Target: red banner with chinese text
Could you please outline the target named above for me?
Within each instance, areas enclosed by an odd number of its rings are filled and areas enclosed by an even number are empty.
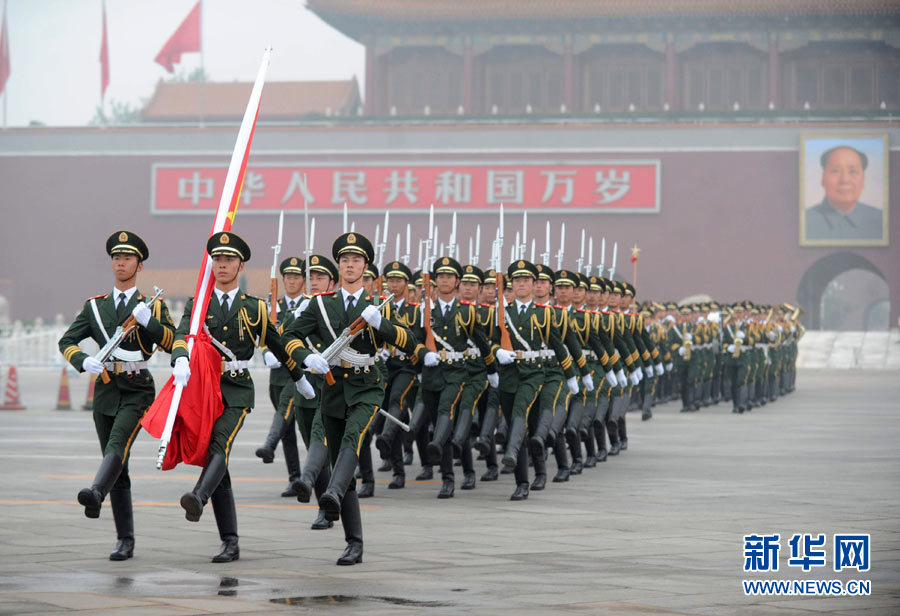
[[[609,211],[635,213],[658,212],[660,204],[660,162],[654,159],[643,161],[605,161],[594,164],[469,164],[463,165],[417,164],[359,165],[261,164],[249,166],[241,194],[241,212],[302,211],[305,197],[311,211],[340,211],[345,202],[357,211],[367,208],[382,209],[423,210],[434,204],[435,208],[468,211],[493,210],[501,203],[508,207],[551,211],[598,212]],[[154,213],[204,213],[216,208],[227,170],[225,165],[156,164],[153,168],[153,194],[151,207]]]

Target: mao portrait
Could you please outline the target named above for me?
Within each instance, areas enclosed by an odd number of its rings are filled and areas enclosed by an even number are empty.
[[[888,151],[886,135],[870,136],[845,135],[841,136],[804,136],[801,151],[801,179],[800,244],[807,246],[848,245],[888,245],[888,190],[887,173]]]

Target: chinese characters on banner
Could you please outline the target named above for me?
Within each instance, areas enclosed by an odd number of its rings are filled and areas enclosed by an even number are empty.
[[[660,203],[660,162],[656,159],[643,161],[605,161],[595,164],[514,164],[334,166],[264,164],[249,166],[241,194],[241,211],[260,212],[302,210],[305,198],[311,210],[340,212],[345,202],[353,208],[424,210],[433,203],[436,209],[469,210],[492,210],[500,204],[536,210],[570,211],[599,213],[605,211],[637,213],[658,212]],[[225,165],[188,165],[163,163],[154,165],[152,172],[153,188],[152,211],[156,213],[207,213],[217,207],[227,169]]]

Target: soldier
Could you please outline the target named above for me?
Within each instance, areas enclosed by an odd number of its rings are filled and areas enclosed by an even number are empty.
[[[385,342],[408,354],[416,354],[415,364],[424,354],[424,348],[417,343],[413,334],[392,317],[384,319],[375,297],[365,292],[362,279],[366,266],[373,258],[373,248],[370,241],[358,233],[350,232],[339,236],[332,245],[332,254],[338,264],[341,286],[338,292],[317,295],[285,332],[285,344],[295,360],[316,372],[333,374],[334,384],[322,387],[321,415],[332,465],[332,474],[328,487],[318,502],[326,518],[335,521],[340,519],[344,528],[347,546],[336,564],[351,565],[362,562],[363,548],[362,526],[354,476],[363,439],[383,400],[384,386],[381,376],[374,368],[374,356]],[[330,363],[321,354],[304,346],[304,339],[314,333],[324,341],[338,340],[343,330],[354,322],[361,317],[367,325]]]
[[[487,469],[480,479],[483,481],[496,481],[499,477],[495,435],[498,421],[500,417],[499,397],[498,387],[489,387],[478,403],[478,421],[479,433],[472,446],[484,457]],[[477,317],[479,324],[487,333],[488,338],[495,344],[499,342],[499,332],[496,321],[496,309],[495,304],[497,300],[496,283],[496,273],[495,269],[488,269],[483,275],[480,290],[480,304]],[[479,373],[482,368],[478,365]],[[485,379],[487,374],[485,369]]]
[[[390,415],[404,421],[408,421],[408,415],[418,391],[417,370],[411,356],[391,346],[387,351],[386,365],[388,374],[385,390],[385,408]],[[383,312],[383,317],[394,313],[398,322],[412,331],[418,344],[424,341],[418,304],[409,303],[409,290],[412,274],[407,266],[399,261],[393,261],[385,267],[385,276],[388,292],[393,294],[392,307],[386,306]],[[403,456],[403,433],[396,422],[386,421],[383,430],[376,440],[376,445],[383,459],[389,463],[393,476],[387,488],[391,489],[402,489],[405,485],[405,472]]]
[[[550,306],[537,306],[533,300],[533,287],[539,273],[533,263],[519,259],[508,267],[508,274],[515,299],[505,312],[505,325],[508,330],[513,349],[509,350],[496,346],[493,351],[499,363],[505,367],[500,374],[500,407],[510,427],[506,442],[507,448],[502,461],[505,466],[514,467],[517,486],[511,497],[514,501],[527,499],[529,492],[528,469],[528,447],[522,446],[526,437],[529,413],[538,401],[544,380],[544,373],[541,352],[543,345],[553,350],[567,380],[567,385],[570,393],[577,394],[579,390],[576,370],[557,329],[551,326],[552,310]]]
[[[300,466],[296,435],[293,425],[293,412],[292,404],[295,390],[290,373],[269,350],[264,350],[263,355],[266,366],[270,369],[269,386],[269,396],[275,410],[271,426],[263,445],[254,452],[266,464],[273,463],[277,444],[281,441],[289,478],[288,488],[281,493],[282,497],[297,496],[292,484],[300,477]],[[293,320],[295,311],[304,300],[303,291],[305,284],[304,261],[297,257],[290,257],[283,260],[279,268],[286,293],[281,299],[277,299],[278,329],[280,335],[286,324]],[[283,389],[288,393],[288,403],[282,406],[279,402]]]
[[[94,375],[108,374],[109,382],[99,379],[96,385],[93,409],[93,419],[104,458],[90,487],[79,491],[78,500],[88,518],[98,518],[103,500],[109,493],[117,534],[117,544],[109,559],[116,561],[133,557],[134,539],[132,502],[128,469],[128,453],[140,427],[140,421],[155,397],[154,381],[147,367],[147,361],[155,350],[154,344],[169,353],[172,348],[174,329],[166,304],[160,299],[149,306],[136,286],[137,276],[149,254],[146,243],[131,231],[117,231],[108,238],[105,249],[111,258],[114,283],[112,292],[90,298],[59,341],[60,352],[76,370]],[[116,329],[132,316],[139,324],[115,351],[109,361],[104,364],[81,350],[77,343],[91,337],[100,347],[104,346]]]
[[[359,454],[357,477],[362,480],[361,485],[357,491],[357,498],[370,498],[374,496],[375,479],[374,474],[374,468],[371,451],[371,435],[380,433],[383,420],[383,416],[377,415],[372,425],[366,432]],[[369,262],[363,275],[363,290],[372,297],[381,298],[381,289],[377,287],[376,282],[379,277],[378,266]],[[380,353],[375,356],[375,369],[380,373],[383,383],[387,382],[387,371]]]
[[[469,372],[466,362],[469,343],[473,344],[485,359],[488,375],[496,373],[490,343],[481,327],[477,326],[476,309],[474,303],[461,304],[456,297],[457,288],[462,277],[462,267],[455,259],[448,257],[439,257],[432,266],[432,273],[437,284],[438,297],[431,311],[431,328],[436,344],[437,352],[430,351],[425,355],[422,376],[422,399],[434,425],[433,436],[426,448],[427,462],[433,465],[440,464],[442,483],[438,499],[453,498],[455,486],[453,466],[453,447],[450,441],[455,422],[458,418]],[[475,401],[473,397],[466,402],[472,404],[463,411],[470,413]],[[474,478],[474,469],[470,469],[470,483]],[[483,382],[477,385],[484,389]]]
[[[220,552],[213,557],[212,562],[230,562],[239,558],[237,521],[228,463],[234,440],[255,401],[254,385],[248,366],[256,347],[267,348],[290,372],[302,394],[313,395],[312,388],[296,364],[286,352],[274,325],[269,320],[265,301],[242,292],[239,288],[239,276],[252,252],[243,239],[230,231],[212,234],[207,243],[207,252],[212,258],[215,283],[204,326],[208,331],[213,344],[222,356],[222,372],[220,384],[223,411],[213,425],[209,443],[207,461],[193,490],[184,494],[180,502],[188,521],[198,522],[206,503],[211,500],[222,544]],[[187,338],[194,298],[189,298],[185,311],[175,335],[172,351],[173,377],[176,385],[186,386],[190,377]]]
[[[293,415],[307,451],[306,458],[301,475],[293,481],[292,488],[299,502],[308,503],[313,492],[319,497],[324,493],[330,479],[330,468],[327,463],[328,456],[323,425],[319,408],[324,379],[321,375],[311,374],[306,376],[316,395],[311,398],[296,395],[294,389],[283,388],[278,407],[286,410]],[[311,296],[331,291],[338,275],[336,266],[324,255],[315,254],[310,256],[309,273],[309,289]],[[333,522],[325,518],[320,509],[310,528],[314,530],[333,528]],[[307,308],[310,298],[304,298],[291,316],[279,330],[283,334],[284,330]],[[307,343],[312,347],[321,349],[323,341],[312,335],[307,338]]]

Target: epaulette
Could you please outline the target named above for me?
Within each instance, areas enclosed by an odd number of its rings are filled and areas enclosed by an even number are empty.
[[[554,305],[553,307],[557,309],[564,310],[566,309],[559,305]]]
[[[329,292],[325,292],[314,294],[310,297],[322,296],[334,295],[335,291],[331,291]]]
[[[88,298],[87,299],[86,301],[89,301],[99,299],[103,299],[107,298],[109,294],[107,293]]]
[[[473,306],[476,305],[472,302],[462,300],[458,300],[461,305],[469,305]]]
[[[494,306],[494,304],[485,303],[481,303],[480,306],[488,308],[493,308]]]
[[[406,302],[411,306],[413,306],[417,307],[421,304],[412,302]]]
[[[536,307],[547,308],[551,306],[544,304],[539,304],[535,302],[535,305]]]
[[[577,313],[578,312],[585,313],[590,312],[589,310],[582,308],[576,308]]]

